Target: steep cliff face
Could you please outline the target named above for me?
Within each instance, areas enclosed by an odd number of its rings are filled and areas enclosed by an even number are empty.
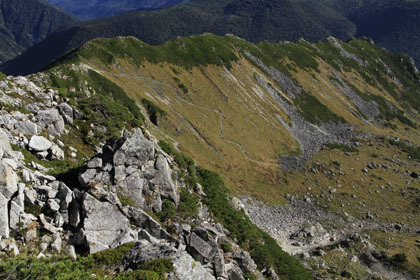
[[[24,167],[22,156],[18,156],[17,177],[5,169],[5,176],[12,185],[0,200],[0,209],[18,209],[15,197],[26,186],[14,187],[21,180],[27,180],[36,193],[45,192],[34,204],[42,206],[43,216],[27,217],[27,211],[20,212],[25,219],[39,221],[39,227],[50,231],[52,248],[56,248],[59,240],[74,247],[76,251],[93,253],[111,249],[128,242],[139,241],[125,258],[113,264],[112,271],[143,270],[151,260],[141,252],[165,256],[173,270],[163,274],[181,278],[188,274],[231,279],[261,277],[260,272],[271,279],[305,279],[310,277],[298,262],[283,252],[278,245],[295,257],[299,256],[313,275],[322,278],[330,277],[365,278],[375,275],[391,278],[414,279],[419,270],[417,259],[416,234],[419,230],[418,202],[419,188],[419,74],[411,59],[376,47],[368,38],[343,42],[332,38],[314,45],[304,41],[274,44],[266,42],[255,45],[233,36],[206,35],[177,39],[160,46],[152,47],[134,38],[101,39],[92,41],[58,61],[47,70],[25,78],[4,77],[1,84],[3,108],[2,117],[4,132],[38,173]],[[49,168],[54,177],[45,176],[42,165]],[[68,238],[53,232],[62,226]],[[10,224],[1,229],[5,235],[10,229]],[[47,180],[37,184],[37,176]],[[13,220],[2,213],[3,220]],[[219,172],[219,176],[202,168]]]

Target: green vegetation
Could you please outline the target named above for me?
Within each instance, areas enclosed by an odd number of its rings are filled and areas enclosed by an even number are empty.
[[[257,276],[253,274],[247,273],[246,273],[243,275],[246,280],[258,280]]]
[[[138,127],[142,125],[144,118],[135,102],[124,92],[124,90],[111,81],[96,72],[91,70],[85,75],[79,72],[73,70],[69,70],[64,66],[60,68],[60,72],[63,72],[62,77],[59,77],[51,71],[50,76],[52,84],[57,88],[62,95],[70,99],[71,103],[82,112],[87,122],[76,120],[75,124],[79,126],[81,132],[80,136],[88,145],[96,145],[101,141],[111,138],[119,138],[121,129],[133,127]],[[85,82],[95,93],[89,98],[84,92],[86,87]],[[102,129],[97,129],[93,135],[89,132],[92,130],[90,123]]]
[[[78,258],[77,262],[67,256],[59,258],[55,257],[38,259],[23,254],[16,257],[2,257],[2,261],[0,263],[0,279],[30,279],[30,277],[33,279],[45,280],[52,279],[79,279],[83,280],[92,279],[91,276],[94,271],[94,260],[92,256]],[[101,277],[93,277],[93,279],[105,279]]]
[[[156,213],[157,218],[158,216],[159,221],[164,222],[175,217],[176,212],[174,203],[170,201],[165,199],[162,204],[162,211]]]
[[[147,111],[149,116],[150,121],[156,125],[158,125],[158,117],[162,117],[166,115],[166,112],[157,106],[156,104],[149,100],[144,98],[141,99],[143,100],[141,100]]]
[[[140,269],[132,272],[119,274],[109,278],[109,275],[113,275],[113,269],[122,261],[124,257],[133,247],[135,243],[128,243],[114,249],[110,249],[91,255],[85,257],[79,256],[76,261],[67,256],[44,258],[37,259],[24,253],[16,257],[0,256],[0,278],[13,280],[16,279],[38,279],[42,280],[57,279],[69,280],[72,279],[79,279],[83,280],[92,279],[103,280],[107,279],[130,280],[164,280],[164,274],[173,271],[173,267],[170,259],[165,258],[147,262],[141,265]]]
[[[180,197],[180,201],[177,210],[178,215],[182,218],[186,218],[188,217],[192,218],[196,216],[197,212],[197,205],[198,201],[197,197],[193,194],[190,193],[187,189],[183,188],[182,187]]]
[[[135,207],[135,204],[130,196],[119,195],[118,197],[120,201],[122,204],[122,205],[126,206],[130,206]]]
[[[28,164],[32,161],[45,167],[51,169],[47,173],[51,175],[55,176],[69,172],[71,170],[76,169],[83,165],[83,161],[74,161],[71,157],[66,157],[65,160],[55,160],[51,161],[47,160],[41,160],[36,157],[37,156],[33,154],[25,148],[19,148],[18,146],[11,144],[13,150],[22,152],[25,158],[24,161]]]
[[[42,213],[42,207],[40,205],[36,204],[31,205],[27,203],[25,203],[24,208],[25,213],[31,214],[37,217]]]
[[[332,143],[326,143],[328,144],[324,145],[324,148],[330,150],[336,149],[340,150],[344,152],[358,152],[358,149],[355,147],[349,146],[344,144]]]
[[[109,266],[120,263],[123,259],[126,254],[134,247],[134,242],[130,242],[122,245],[114,249],[108,249],[97,253],[93,255],[93,259],[94,259],[96,264],[102,266]]]
[[[0,72],[0,80],[2,80],[7,77],[6,76],[4,73]]]
[[[242,212],[238,212],[233,209],[227,197],[227,191],[221,178],[216,173],[202,169],[198,169],[197,173],[200,182],[203,186],[206,194],[205,202],[214,215],[231,233],[233,238],[236,238],[243,248],[248,250],[260,269],[268,267],[273,267],[278,275],[283,279],[294,279],[298,280],[309,279],[313,279],[310,273],[295,259],[283,251],[279,246],[275,240],[252,223],[246,215]]]
[[[396,146],[400,148],[405,152],[409,154],[414,160],[420,161],[420,147],[410,146],[403,142],[390,139],[389,142],[392,145]]]
[[[221,245],[221,248],[225,253],[233,251],[232,250],[232,245],[229,243],[225,243]]]
[[[304,117],[304,119],[311,123],[319,125],[322,123],[331,122],[329,121],[336,122],[340,122],[344,123],[346,122],[343,118],[338,116],[332,112],[329,108],[324,105],[314,96],[305,92],[300,93],[302,94],[297,95],[295,99],[293,100],[295,104],[299,109],[300,114]]]
[[[113,279],[120,280],[165,280],[164,274],[172,272],[174,269],[172,265],[171,260],[166,258],[162,258],[148,262],[142,264],[139,270],[131,271],[133,272],[125,273],[121,274]]]

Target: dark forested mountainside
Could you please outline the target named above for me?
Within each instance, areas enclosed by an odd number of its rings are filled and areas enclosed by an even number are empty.
[[[150,44],[159,44],[177,36],[185,36],[209,32],[221,35],[231,33],[254,42],[263,40],[280,41],[286,40],[294,41],[302,37],[314,41],[324,39],[329,36],[333,36],[343,39],[349,38],[355,31],[354,25],[328,7],[318,3],[292,3],[286,0],[249,0],[245,1],[217,0],[205,0],[175,5],[159,10],[147,12],[134,12],[106,19],[99,19],[71,25],[57,31],[44,41],[30,49],[20,57],[12,62],[2,66],[1,71],[12,74],[27,74],[38,70],[47,64],[89,40],[100,37],[134,36]]]
[[[169,5],[178,3],[184,1],[180,0],[98,0],[48,0],[49,2],[66,11],[73,14],[82,19],[87,19],[108,17],[140,9],[149,8],[147,9],[160,8]]]
[[[37,0],[0,0],[0,62],[4,62],[16,56],[29,47],[43,40],[48,35],[62,26],[75,20],[71,16],[63,12],[52,6],[42,3]]]

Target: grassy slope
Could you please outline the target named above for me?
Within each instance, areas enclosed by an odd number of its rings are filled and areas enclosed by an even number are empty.
[[[354,59],[344,57],[332,43],[319,43],[314,46],[302,41],[294,44],[279,44],[261,43],[256,46],[236,38],[207,35],[188,38],[180,38],[158,47],[151,47],[135,39],[109,39],[92,41],[63,61],[75,63],[82,62],[89,65],[121,87],[140,105],[142,98],[151,100],[167,113],[157,127],[151,124],[149,128],[157,135],[169,142],[177,142],[180,150],[197,161],[200,166],[220,173],[228,188],[239,194],[248,194],[270,203],[281,203],[287,193],[300,197],[312,194],[329,211],[348,214],[358,219],[364,219],[367,212],[378,215],[375,219],[381,223],[400,222],[415,226],[420,222],[416,213],[415,199],[418,195],[418,186],[407,185],[405,175],[394,173],[393,169],[415,170],[418,159],[412,158],[398,146],[390,145],[388,141],[358,139],[364,144],[357,152],[345,157],[341,150],[323,150],[307,163],[303,170],[285,172],[277,166],[279,154],[298,154],[299,145],[276,119],[276,113],[287,121],[288,115],[256,81],[255,73],[266,80],[283,98],[287,97],[282,88],[257,66],[243,56],[243,52],[247,51],[258,57],[266,64],[278,69],[292,78],[310,93],[333,114],[354,125],[356,131],[380,136],[384,135],[409,140],[416,145],[420,144],[418,132],[419,118],[416,96],[418,84],[406,57],[390,53],[374,46],[365,40],[354,40],[347,43],[340,43],[347,52],[357,55],[366,65],[361,67]],[[345,83],[351,86],[363,98],[388,101],[395,109],[384,106],[376,122],[370,122],[352,112],[358,109],[333,83],[331,70],[336,71]],[[372,243],[392,254],[407,251],[411,263],[416,264],[416,252],[411,250],[411,243],[388,242],[386,246],[382,244],[389,235],[377,233]],[[344,175],[337,177],[322,173],[313,174],[310,169],[320,163],[327,164],[326,170],[337,169],[337,159]],[[371,170],[367,175],[361,176],[361,172],[371,161],[390,166],[387,170]],[[401,167],[387,160],[392,158],[405,160],[409,165]],[[332,188],[341,185],[331,202],[326,199],[331,196],[328,187]],[[398,110],[411,121],[402,123],[398,117]],[[382,62],[389,66],[393,72],[389,74]],[[397,78],[404,86],[399,86],[393,77]],[[385,187],[389,181],[393,188]]]
[[[77,54],[81,56],[84,63],[88,63],[119,85],[140,104],[142,98],[150,99],[168,113],[156,130],[180,143],[180,148],[204,167],[220,172],[230,188],[243,193],[252,194],[267,201],[276,202],[288,191],[288,186],[282,186],[277,163],[278,156],[282,154],[296,154],[300,147],[276,118],[277,114],[288,120],[287,114],[256,81],[255,74],[263,77],[281,94],[285,95],[279,85],[240,53],[246,50],[259,57],[266,63],[288,74],[310,92],[335,115],[356,126],[356,130],[379,134],[384,133],[419,143],[419,139],[411,137],[412,132],[408,126],[395,119],[388,121],[408,130],[376,127],[350,112],[348,108],[357,108],[339,91],[330,80],[332,64],[347,83],[357,87],[359,91],[382,96],[400,108],[411,101],[397,96],[403,91],[381,71],[377,71],[376,85],[368,85],[366,75],[379,67],[372,57],[374,53],[393,68],[399,56],[395,57],[363,40],[355,40],[345,45],[348,50],[362,56],[360,49],[365,47],[365,58],[369,63],[369,67],[360,67],[350,59],[339,56],[337,50],[328,43],[321,43],[314,47],[304,42],[283,45],[260,43],[258,48],[237,38],[206,35],[170,41],[162,46],[152,47],[134,39],[116,39],[96,40],[83,47]],[[405,77],[405,71],[402,67],[394,74],[407,85],[413,87],[413,82]],[[395,98],[385,90],[392,86]],[[340,73],[339,65],[346,70]]]

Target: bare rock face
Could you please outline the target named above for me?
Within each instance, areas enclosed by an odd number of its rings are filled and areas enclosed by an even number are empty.
[[[119,211],[117,207],[108,202],[101,202],[92,196],[86,193],[83,200],[84,225],[84,235],[86,243],[91,253],[94,253],[109,248],[118,238],[124,230],[130,228],[130,224],[127,218]]]
[[[179,199],[177,188],[172,178],[170,166],[166,155],[158,148],[156,143],[145,138],[139,129],[124,139],[113,145],[108,145],[103,148],[103,152],[98,155],[88,163],[85,169],[79,176],[79,180],[82,185],[88,188],[94,188],[105,185],[111,185],[115,189],[118,196],[129,197],[135,207],[145,210],[151,210],[159,205],[162,199],[169,199],[178,205]],[[147,194],[154,199],[146,204],[143,194]]]

